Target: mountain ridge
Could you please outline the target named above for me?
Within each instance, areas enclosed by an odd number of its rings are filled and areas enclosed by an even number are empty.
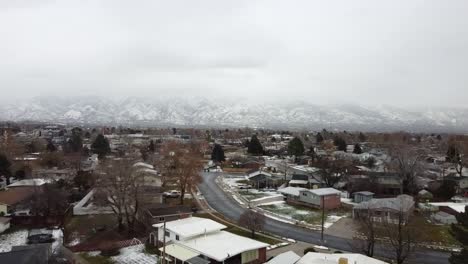
[[[191,98],[159,98],[155,99],[131,97],[122,99],[111,99],[100,97],[86,96],[88,97],[38,97],[0,105],[0,121],[34,121],[55,123],[78,124],[148,126],[215,127],[291,128],[300,129],[339,129],[372,131],[395,130],[430,132],[464,132],[468,130],[468,109],[460,108],[441,107],[410,109],[385,105],[379,106],[362,106],[350,104],[320,105],[301,101],[257,102],[253,100],[231,99],[226,101],[212,100],[203,97]]]

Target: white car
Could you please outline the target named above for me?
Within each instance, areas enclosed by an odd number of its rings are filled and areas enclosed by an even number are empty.
[[[164,192],[163,196],[164,195],[166,197],[171,198],[175,198],[180,197],[181,193],[179,191],[175,190],[170,190],[172,191]]]

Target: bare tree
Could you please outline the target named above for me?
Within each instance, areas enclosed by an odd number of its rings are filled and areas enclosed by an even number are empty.
[[[408,215],[404,210],[406,204],[402,204],[400,211],[396,213],[396,220],[388,220],[384,221],[381,230],[384,237],[388,238],[391,248],[394,253],[395,261],[398,264],[404,263],[414,250],[415,246],[416,236],[416,229]],[[402,201],[403,203],[406,201]]]
[[[420,149],[406,145],[399,145],[397,146],[393,146],[390,150],[390,154],[391,158],[387,165],[388,168],[397,173],[401,181],[400,193],[402,194],[406,192],[412,194],[417,191],[417,184],[416,180],[417,176],[421,169],[421,160],[422,160],[424,151]]]
[[[100,201],[109,206],[113,211],[117,218],[118,226],[121,232],[124,228],[124,219],[127,224],[129,231],[133,231],[136,220],[136,216],[140,206],[139,192],[143,183],[143,176],[140,172],[136,172],[132,166],[134,161],[130,159],[119,159],[117,160],[110,160],[103,164],[102,164],[96,181],[97,187],[100,197]]]
[[[321,179],[328,187],[332,187],[347,175],[347,169],[349,165],[346,161],[342,160],[334,160],[322,159],[315,165],[321,169],[321,174],[320,172]]]
[[[359,214],[357,218],[358,222],[358,228],[355,236],[353,239],[353,243],[352,247],[370,257],[373,257],[376,240],[376,235],[377,231],[376,224],[373,220],[373,210],[369,208],[364,214]]]
[[[197,145],[178,142],[167,142],[162,148],[160,166],[161,173],[162,175],[163,185],[172,184],[177,187],[180,192],[180,204],[184,204],[184,196],[189,191],[201,180],[200,173],[202,169],[202,153]]]
[[[247,210],[240,216],[239,220],[239,224],[250,230],[252,238],[255,238],[255,232],[263,230],[265,223],[266,219],[264,215],[260,213],[251,210]]]

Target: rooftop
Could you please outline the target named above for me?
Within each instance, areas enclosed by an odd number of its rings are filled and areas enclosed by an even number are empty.
[[[166,224],[166,228],[174,233],[187,238],[209,233],[227,228],[223,225],[210,219],[195,217],[190,217],[186,218],[168,222]],[[164,224],[159,223],[152,226],[159,228]]]
[[[266,263],[269,264],[293,264],[297,262],[301,257],[292,251],[288,251],[278,255]]]
[[[398,211],[402,210],[405,212],[411,209],[414,205],[414,198],[408,195],[400,195],[394,198],[389,198],[373,199],[369,201],[363,202],[355,206],[356,209],[383,209],[385,208],[394,210]]]
[[[341,191],[337,190],[333,188],[318,188],[320,189],[315,189],[309,190],[309,192],[319,196],[323,196],[332,195],[341,194]]]
[[[16,182],[9,185],[8,184],[9,189],[11,187],[16,187],[33,186],[40,186],[45,184],[47,182],[43,179],[25,179]]]
[[[306,188],[296,187],[285,187],[287,188],[279,189],[278,191],[279,193],[289,195],[295,196],[299,196],[301,191],[307,190]]]
[[[348,263],[357,264],[388,264],[388,263],[372,258],[359,254],[337,254],[315,253],[309,252],[295,264],[327,264],[331,263],[338,264],[339,258],[344,258],[348,260]]]
[[[180,244],[193,250],[199,252],[203,255],[220,262],[244,252],[267,247],[270,245],[252,239],[240,236],[224,231],[217,232],[199,236],[188,240],[179,242]]]

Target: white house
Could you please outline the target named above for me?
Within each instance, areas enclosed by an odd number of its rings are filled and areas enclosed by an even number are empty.
[[[4,217],[0,217],[0,233],[2,233],[6,230],[10,228],[10,218]]]
[[[152,226],[157,229],[157,236],[161,252],[165,251],[166,255],[175,261],[179,261],[191,263],[196,262],[190,260],[197,259],[198,263],[210,263],[214,261],[222,263],[226,262],[247,263],[262,263],[266,262],[266,247],[270,245],[258,241],[236,235],[222,230],[227,227],[210,219],[194,217],[189,217],[183,219],[167,222],[164,229],[164,223],[159,223]]]

